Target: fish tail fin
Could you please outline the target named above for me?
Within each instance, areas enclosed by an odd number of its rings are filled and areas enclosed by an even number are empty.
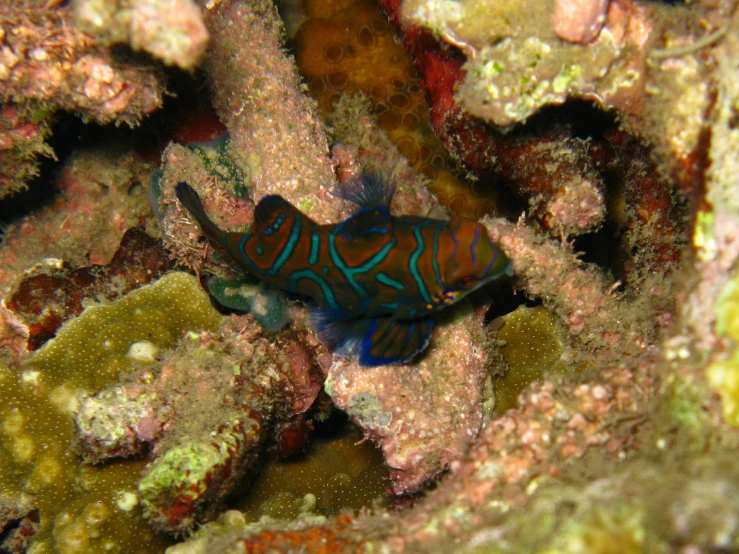
[[[220,245],[223,240],[223,232],[207,215],[205,211],[200,198],[196,191],[188,184],[184,182],[179,182],[175,188],[176,195],[182,204],[192,215],[198,222],[202,230],[211,240]]]

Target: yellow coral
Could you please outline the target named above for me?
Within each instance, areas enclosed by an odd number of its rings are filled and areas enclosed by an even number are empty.
[[[539,552],[541,554],[641,554],[650,551],[645,544],[644,513],[639,507],[630,505],[620,505],[610,509],[598,508],[580,521],[576,520],[569,524],[564,531],[556,538],[554,547]]]
[[[409,55],[395,39],[387,20],[374,3],[367,0],[338,0],[326,3],[322,0],[311,0],[305,3],[305,9],[310,18],[301,25],[296,37],[296,60],[301,71],[307,78],[310,91],[324,111],[331,111],[342,95],[362,93],[370,100],[379,125],[410,163],[414,170],[430,178],[429,188],[452,213],[474,217],[496,212],[497,200],[492,190],[481,195],[457,168],[429,123],[429,110],[420,81]]]
[[[739,351],[737,349],[729,360],[712,362],[709,367],[707,373],[707,377],[710,384],[721,396],[722,400],[722,411],[725,421],[731,425],[739,428]]]
[[[40,511],[41,527],[34,545],[34,554],[54,551],[62,553],[91,552],[162,552],[168,540],[157,536],[140,519],[138,510],[120,502],[120,498],[132,495],[144,463],[141,459],[96,467],[81,465],[79,457],[70,450],[74,434],[72,415],[81,395],[89,394],[116,380],[119,373],[128,370],[141,361],[131,350],[132,345],[147,343],[149,352],[172,346],[186,331],[215,330],[222,320],[193,276],[182,273],[169,273],[155,283],[135,290],[112,304],[88,307],[80,316],[70,321],[15,374],[4,368],[0,373],[0,486],[4,491],[30,494]]]
[[[300,513],[318,513],[326,516],[335,515],[346,509],[358,509],[371,505],[374,500],[383,497],[388,485],[386,468],[383,463],[381,452],[368,441],[358,444],[363,436],[356,427],[352,427],[335,439],[316,439],[306,454],[285,460],[272,460],[267,463],[247,495],[239,505],[250,519],[256,521],[265,514],[276,518],[293,519]]]
[[[549,311],[542,306],[531,308],[522,306],[501,318],[498,322],[501,326],[496,334],[496,338],[506,342],[499,350],[508,367],[508,373],[495,382],[496,410],[499,414],[516,406],[518,395],[532,382],[542,377],[546,371],[552,369],[562,354],[567,342],[567,335],[559,326]]]

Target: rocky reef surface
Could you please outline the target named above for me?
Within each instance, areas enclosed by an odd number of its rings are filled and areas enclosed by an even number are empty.
[[[0,553],[167,552],[172,554],[254,552],[643,552],[692,554],[739,551],[739,348],[739,8],[730,0],[669,3],[628,0],[379,0],[269,2],[265,0],[68,2],[24,0],[0,8],[0,289]],[[245,232],[253,222],[256,202],[278,193],[319,223],[336,223],[353,213],[350,203],[331,193],[337,184],[367,171],[380,172],[398,183],[392,213],[444,219],[459,214],[479,220],[511,261],[514,276],[485,287],[440,315],[429,350],[407,364],[368,368],[331,352],[312,331],[306,307],[231,267],[176,199],[174,185],[185,180],[201,195],[207,213],[222,229]]]

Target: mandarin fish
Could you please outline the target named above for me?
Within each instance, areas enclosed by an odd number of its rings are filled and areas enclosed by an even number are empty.
[[[456,302],[481,286],[502,275],[512,275],[509,260],[490,240],[484,227],[475,221],[455,216],[446,221],[414,216],[391,216],[389,208],[395,185],[384,176],[369,174],[342,184],[334,194],[358,204],[359,210],[342,223],[323,225],[316,223],[279,195],[266,196],[256,205],[253,225],[248,233],[224,232],[208,218],[198,195],[188,184],[181,182],[175,187],[178,198],[194,217],[210,240],[245,270],[267,283],[309,300],[313,324],[320,337],[335,353],[359,359],[361,364],[369,366],[407,362],[427,347],[432,335],[433,313]]]

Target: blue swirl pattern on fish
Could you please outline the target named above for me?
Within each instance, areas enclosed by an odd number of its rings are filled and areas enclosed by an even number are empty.
[[[391,216],[389,209],[395,185],[383,176],[367,174],[338,187],[336,194],[359,205],[358,212],[341,223],[322,225],[316,223],[279,195],[266,196],[257,204],[253,226],[248,233],[223,232],[209,219],[196,192],[184,182],[175,186],[178,198],[197,220],[210,240],[245,270],[272,285],[308,299],[312,305],[311,316],[319,336],[338,354],[354,357],[367,366],[406,362],[425,349],[430,340],[433,327],[432,313],[456,302],[474,290],[498,277],[512,274],[508,258],[490,241],[483,225],[459,216],[446,221],[413,216]]]

